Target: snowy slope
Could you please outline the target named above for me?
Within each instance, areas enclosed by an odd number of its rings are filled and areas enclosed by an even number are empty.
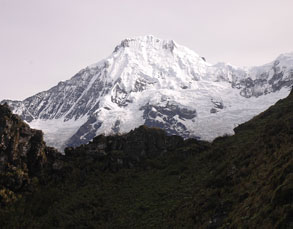
[[[61,149],[69,145],[76,145],[87,142],[100,133],[110,134],[127,132],[136,127],[143,124],[164,128],[170,134],[178,134],[184,137],[195,137],[207,140],[211,140],[218,136],[225,134],[232,134],[235,126],[250,119],[255,115],[266,109],[280,99],[288,95],[289,89],[293,84],[293,53],[280,55],[276,60],[263,66],[247,68],[240,68],[223,63],[212,65],[208,63],[196,53],[170,40],[161,40],[151,36],[146,36],[123,40],[109,57],[82,70],[69,80],[62,82],[47,91],[39,93],[22,101],[7,101],[12,108],[14,113],[18,114],[34,128],[43,129],[48,144]]]

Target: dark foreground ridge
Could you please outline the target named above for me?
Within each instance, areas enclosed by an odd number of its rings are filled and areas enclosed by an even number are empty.
[[[0,105],[0,204],[3,206],[20,198],[25,192],[31,192],[35,186],[39,182],[38,178],[41,172],[52,167],[53,164],[58,155],[57,151],[51,147],[47,147],[43,139],[43,133],[39,130],[32,129],[17,116],[10,111],[7,104]]]
[[[193,139],[185,140],[177,136],[167,136],[165,132],[159,129],[142,126],[125,135],[105,136],[97,136],[91,143],[75,148],[67,148],[64,155],[59,154],[51,148],[46,147],[40,131],[32,130],[4,106],[0,106],[0,154],[1,158],[0,197],[1,204],[0,221],[2,228],[154,228],[292,228],[293,164],[293,92],[289,96],[248,122],[237,127],[234,136],[225,136],[217,138],[212,144]],[[20,179],[24,174],[27,179]]]

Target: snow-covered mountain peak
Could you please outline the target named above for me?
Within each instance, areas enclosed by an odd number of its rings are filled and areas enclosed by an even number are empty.
[[[117,46],[116,47],[114,51],[115,52],[122,48],[126,48],[133,49],[137,51],[142,51],[140,50],[144,48],[147,49],[157,49],[161,50],[163,49],[173,51],[177,46],[177,44],[172,40],[165,40],[157,38],[152,35],[148,35],[146,36],[142,36],[131,38],[127,38],[121,41],[121,43]]]
[[[141,36],[133,38],[129,38],[122,40],[120,44],[116,47],[113,53],[126,52],[129,53],[138,53],[147,52],[151,54],[154,53],[159,52],[163,55],[166,55],[171,54],[175,56],[180,56],[181,58],[187,55],[194,57],[192,58],[197,58],[203,61],[203,60],[198,54],[191,50],[183,46],[178,44],[173,40],[166,40],[157,38],[151,35],[146,35],[148,36]]]
[[[95,65],[90,66],[91,69],[102,68],[104,73],[104,78],[107,83],[113,85],[113,89],[111,93],[117,94],[117,89],[124,94],[144,90],[147,88],[160,89],[164,88],[168,89],[172,88],[174,89],[183,87],[187,88],[192,81],[196,81],[207,75],[207,67],[211,65],[206,62],[203,58],[191,50],[183,46],[179,45],[172,40],[163,40],[156,38],[153,36],[142,36],[144,37],[129,38],[122,41],[121,44],[116,47],[114,52],[106,59]]]
[[[48,144],[60,148],[70,145],[77,145],[88,141],[98,134],[104,133],[109,134],[128,131],[143,124],[163,128],[170,134],[176,134],[186,137],[195,137],[210,140],[220,135],[233,132],[234,126],[247,120],[288,94],[287,88],[293,84],[293,62],[292,54],[283,54],[274,61],[266,65],[249,68],[240,68],[226,63],[210,64],[202,57],[193,51],[171,40],[165,40],[150,35],[140,37],[124,39],[110,56],[98,62],[83,69],[70,79],[60,83],[47,91],[41,92],[22,101],[7,101],[11,108],[32,126],[43,130]]]

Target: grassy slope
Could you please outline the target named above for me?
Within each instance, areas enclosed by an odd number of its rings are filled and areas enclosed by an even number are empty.
[[[236,135],[228,137],[220,137],[212,143],[188,144],[163,156],[145,160],[138,166],[128,169],[124,168],[114,172],[105,168],[105,161],[97,160],[89,156],[78,156],[66,159],[65,165],[60,173],[48,174],[44,173],[43,180],[47,182],[40,186],[38,191],[15,204],[1,210],[0,220],[4,228],[40,228],[62,227],[67,228],[143,228],[156,227],[219,228],[289,228],[289,224],[292,220],[292,187],[293,119],[293,93],[289,97],[280,101],[274,106],[253,119],[235,129]],[[198,150],[201,144],[206,146],[204,151]]]

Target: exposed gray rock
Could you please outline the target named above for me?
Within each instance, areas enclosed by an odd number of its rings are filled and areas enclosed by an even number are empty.
[[[116,121],[113,127],[112,128],[113,132],[115,133],[119,133],[120,129],[120,120],[116,120]]]
[[[95,116],[91,116],[87,121],[87,122],[83,124],[73,136],[67,141],[66,146],[71,147],[79,146],[79,145],[87,143],[96,136],[96,134],[97,130],[101,127],[102,123],[98,122],[97,123],[97,119]]]
[[[169,135],[179,135],[185,138],[190,137],[190,132],[189,132],[184,124],[176,119],[175,116],[179,116],[177,117],[182,120],[188,119],[192,119],[196,117],[196,110],[190,110],[186,108],[182,108],[178,105],[175,105],[168,102],[165,106],[156,106],[148,104],[147,104],[139,109],[144,110],[143,117],[145,121],[144,125],[151,127],[156,127],[164,129]],[[161,119],[157,119],[158,116]]]
[[[280,61],[276,60],[272,66],[271,68],[264,72],[260,72],[260,73],[256,75],[256,79],[252,79],[251,77],[248,77],[244,79],[241,79],[240,82],[234,82],[231,86],[236,88],[241,89],[240,94],[244,97],[248,98],[253,97],[257,97],[273,92],[279,91],[281,88],[286,87],[290,87],[293,83],[293,70],[292,68],[286,77],[284,73],[287,69],[282,69],[279,67]]]

